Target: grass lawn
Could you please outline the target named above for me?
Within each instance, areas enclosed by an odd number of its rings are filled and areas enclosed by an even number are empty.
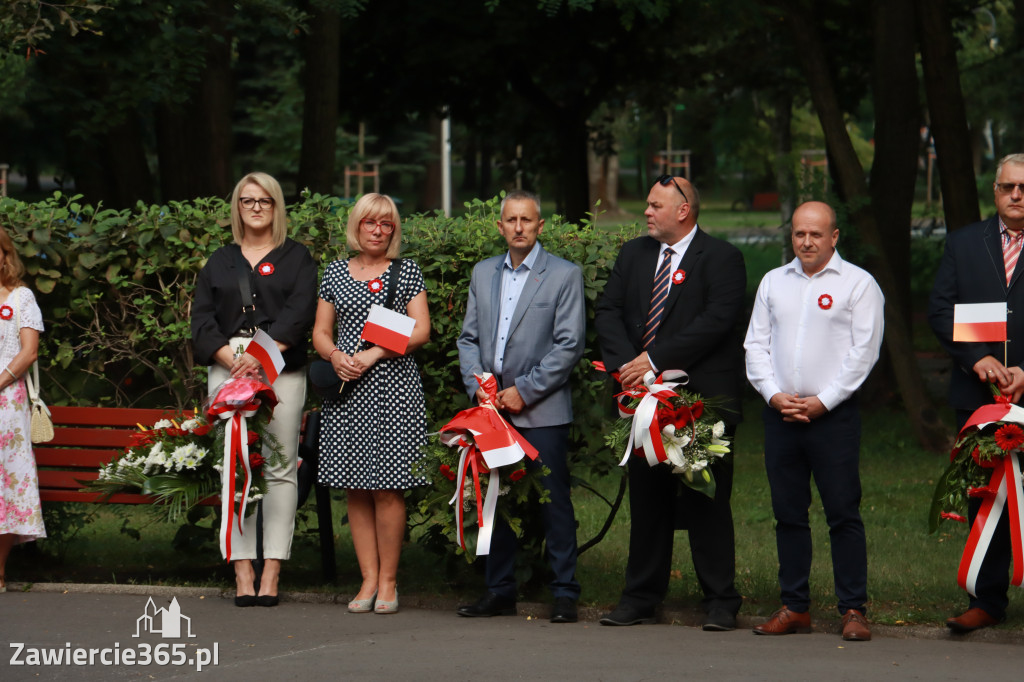
[[[907,432],[905,417],[896,410],[865,410],[862,452],[863,514],[868,536],[870,615],[876,623],[938,623],[967,604],[955,582],[956,571],[967,527],[946,523],[935,537],[927,535],[926,515],[935,478],[944,469],[945,457],[920,451]],[[67,546],[62,562],[52,558],[56,543],[39,543],[47,552],[15,550],[8,564],[8,578],[14,581],[56,581],[233,586],[231,569],[221,561],[214,544],[179,554],[170,545],[177,528],[165,522],[153,522],[140,507],[86,508],[95,514]],[[766,615],[778,607],[777,563],[768,487],[763,469],[760,406],[753,398],[747,405],[747,418],[738,432],[733,507],[735,516],[738,588],[745,598],[744,613]],[[347,525],[343,525],[344,503],[340,498],[333,503],[339,576],[336,584],[322,585],[319,574],[319,556],[314,533],[302,522],[281,584],[284,590],[325,591],[349,595],[358,587],[359,577]],[[413,542],[404,552],[400,580],[406,594],[475,597],[481,588],[480,561],[469,567],[462,558],[441,559]],[[627,501],[604,541],[580,556],[579,571],[584,603],[607,608],[615,603],[623,584],[629,517]],[[827,527],[817,501],[810,512],[816,550],[811,581],[815,616],[833,619],[835,612]],[[668,602],[696,608],[701,594],[693,573],[685,532],[678,532]],[[581,543],[594,535],[604,521],[606,506],[591,493],[581,490],[575,495]],[[1024,603],[1013,598],[1008,618],[1012,624],[1024,621]],[[125,516],[142,534],[136,541],[119,531]],[[547,600],[546,588],[530,586],[522,597],[531,600]],[[617,473],[597,483],[606,494],[613,494],[618,485]]]

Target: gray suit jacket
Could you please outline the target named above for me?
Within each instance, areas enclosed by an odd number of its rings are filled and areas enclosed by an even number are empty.
[[[500,390],[515,385],[527,406],[519,415],[505,415],[513,425],[526,428],[561,425],[572,421],[570,374],[583,353],[585,341],[585,316],[582,273],[578,266],[548,253],[541,248],[533,269],[520,297],[510,325],[501,374],[496,376]],[[478,262],[473,271],[465,320],[457,343],[463,380],[471,400],[475,399],[478,384],[473,374],[494,371],[493,365],[504,254]]]

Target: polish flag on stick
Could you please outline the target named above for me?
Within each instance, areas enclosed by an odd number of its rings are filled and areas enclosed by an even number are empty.
[[[268,384],[272,385],[285,366],[285,361],[275,341],[263,330],[259,328],[246,348],[246,352],[255,357],[260,363],[267,377]]]
[[[376,304],[372,305],[361,335],[362,339],[402,355],[406,352],[415,324],[415,319]]]
[[[999,303],[965,304],[955,304],[954,312],[953,340],[957,342],[1005,342],[1007,338],[1007,306],[1005,302]]]

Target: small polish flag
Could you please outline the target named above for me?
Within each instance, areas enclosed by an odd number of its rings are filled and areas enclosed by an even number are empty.
[[[397,353],[404,354],[406,350],[415,325],[415,319],[376,304],[372,305],[361,335],[362,339]]]
[[[285,366],[285,361],[275,341],[263,330],[259,328],[246,348],[246,352],[255,357],[260,363],[268,379],[268,383],[272,385]]]
[[[953,340],[957,342],[999,342],[1007,340],[1007,305],[1004,301],[999,303],[959,304],[954,305],[954,317]]]

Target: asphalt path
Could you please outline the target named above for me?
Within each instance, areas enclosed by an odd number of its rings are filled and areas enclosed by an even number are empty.
[[[397,615],[349,614],[341,604],[291,594],[276,608],[237,608],[220,590],[129,586],[34,586],[28,591],[13,591],[0,595],[0,638],[6,650],[0,663],[0,680],[173,680],[182,679],[257,680],[644,680],[684,679],[712,680],[1020,680],[1024,674],[1024,641],[1017,632],[953,637],[940,628],[897,630],[899,637],[876,632],[873,641],[848,643],[822,625],[814,634],[777,637],[753,636],[749,629],[707,633],[691,625],[662,624],[630,627],[601,627],[594,612],[584,612],[581,623],[553,625],[537,613],[543,605],[524,605],[519,616],[478,619],[458,618],[450,608],[403,607]],[[180,638],[160,629],[165,621],[159,609],[169,609],[171,623],[180,625]],[[180,615],[173,611],[172,600],[177,600]]]

